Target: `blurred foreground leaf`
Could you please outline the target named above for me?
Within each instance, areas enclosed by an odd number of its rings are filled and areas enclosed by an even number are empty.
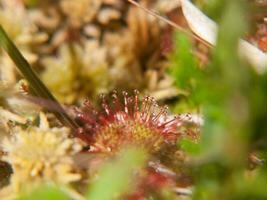
[[[247,139],[248,112],[247,97],[247,92],[249,88],[251,72],[249,67],[242,62],[239,57],[237,48],[239,39],[244,33],[246,29],[245,14],[245,7],[242,2],[238,0],[239,1],[228,1],[222,16],[218,37],[217,45],[214,50],[214,55],[211,63],[206,70],[206,76],[202,83],[201,91],[202,95],[204,117],[205,122],[203,130],[202,144],[206,151],[215,154],[219,153],[229,158],[234,157],[234,153],[238,154],[242,152],[244,143]],[[240,149],[236,149],[237,145]]]
[[[145,152],[139,149],[133,148],[129,148],[124,151],[115,161],[108,163],[100,170],[98,178],[91,186],[87,195],[87,200],[108,200],[119,199],[119,197],[129,191],[131,186],[135,184],[130,182],[133,178],[134,172],[135,172],[143,167],[146,159]]]
[[[63,192],[57,188],[52,186],[42,186],[29,194],[23,195],[18,200],[53,200],[70,200],[70,198]]]

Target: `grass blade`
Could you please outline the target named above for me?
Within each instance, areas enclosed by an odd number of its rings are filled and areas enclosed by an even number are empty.
[[[68,116],[68,115],[60,104],[43,83],[38,77],[32,69],[30,65],[20,52],[13,42],[10,39],[5,31],[1,25],[0,26],[0,44],[2,47],[7,53],[16,65],[19,70],[24,77],[29,83],[32,90],[37,96],[53,102],[53,103],[57,108],[57,110],[51,110],[62,124],[68,126],[74,130],[79,127],[72,118]]]

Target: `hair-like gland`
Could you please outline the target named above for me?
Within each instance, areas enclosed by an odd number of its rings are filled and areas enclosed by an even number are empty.
[[[181,119],[177,116],[170,119],[167,114],[167,106],[159,107],[155,100],[151,97],[147,96],[140,101],[138,91],[134,91],[134,96],[129,96],[127,92],[122,92],[123,99],[121,101],[116,91],[114,91],[110,102],[108,102],[109,98],[104,95],[101,96],[102,103],[100,111],[98,111],[93,107],[89,101],[85,101],[84,106],[80,109],[76,109],[76,119],[82,124],[82,128],[77,132],[77,136],[83,139],[90,146],[90,151],[101,152],[116,152],[125,145],[135,144],[143,147],[150,151],[156,151],[160,149],[161,145],[175,142],[179,137],[179,128],[182,123]]]

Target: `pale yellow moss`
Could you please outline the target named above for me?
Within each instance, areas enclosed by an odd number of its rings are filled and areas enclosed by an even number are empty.
[[[22,1],[12,0],[0,0],[0,25],[4,28],[8,35],[14,43],[18,46],[20,51],[23,55],[31,64],[36,62],[38,59],[37,53],[33,52],[33,48],[45,42],[48,38],[47,34],[39,31],[37,26],[34,23],[26,9]],[[4,81],[10,84],[16,84],[16,76],[17,72],[15,70],[15,65],[10,59],[8,55],[0,51],[0,81]]]
[[[64,13],[68,16],[70,21],[72,25],[77,26],[81,26],[82,24],[90,22],[95,16],[97,13],[103,1],[99,0],[61,0],[60,5]]]
[[[96,97],[99,93],[107,92],[108,84],[108,67],[106,53],[106,49],[100,46],[99,42],[96,40],[89,40],[84,42],[84,46],[74,45],[71,47],[67,45],[62,45],[59,49],[58,56],[50,56],[43,59],[42,62],[46,69],[41,75],[42,79],[55,96],[62,102],[65,103],[70,104],[80,99],[90,96]]]
[[[68,128],[49,128],[47,121],[44,115],[40,114],[40,126],[31,128],[26,130],[19,128],[16,129],[14,134],[9,138],[5,138],[2,143],[2,147],[6,154],[2,159],[7,162],[12,166],[13,172],[10,183],[8,187],[12,188],[13,192],[18,193],[23,189],[33,185],[49,183],[55,184],[66,187],[71,183],[80,180],[81,176],[80,174],[75,172],[72,156],[81,150],[81,144],[74,139],[68,138],[69,132]]]

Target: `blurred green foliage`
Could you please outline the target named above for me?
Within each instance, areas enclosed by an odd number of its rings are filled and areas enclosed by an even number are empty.
[[[133,180],[134,173],[144,165],[146,159],[145,152],[140,149],[133,148],[129,148],[122,152],[118,159],[112,162],[108,163],[101,169],[100,168],[100,173],[96,181],[90,186],[89,191],[87,195],[87,199],[94,200],[106,200],[119,199],[120,196],[133,189],[134,183],[131,183],[130,180]]]
[[[172,53],[170,59],[173,64],[173,65],[170,69],[170,74],[174,76],[175,78],[175,82],[178,87],[186,90],[190,90],[191,92],[195,89],[196,85],[196,83],[195,82],[199,72],[196,60],[191,52],[191,44],[187,36],[183,34],[177,33],[174,37],[174,44],[176,47]]]
[[[187,36],[181,33],[177,32],[174,36],[173,42],[175,47],[169,58],[171,65],[169,69],[169,73],[173,78],[174,76],[175,84],[181,91],[182,89],[184,95],[180,95],[179,104],[176,105],[174,109],[175,112],[180,112],[185,111],[192,110],[196,109],[199,105],[199,99],[197,91],[199,90],[199,85],[198,81],[201,80],[202,74],[203,74],[201,70],[199,70],[199,65],[196,59],[192,53],[192,46],[191,42]]]
[[[29,194],[24,194],[17,200],[37,200],[35,199],[42,200],[70,200],[70,198],[63,192],[54,186],[50,186],[46,185],[41,187],[40,187]]]
[[[192,155],[196,155],[200,153],[201,149],[200,145],[197,143],[189,139],[185,138],[183,139],[180,141],[179,140],[179,145],[181,148],[183,150]]]
[[[189,56],[183,56],[189,54],[192,47],[189,42],[185,43],[184,36],[175,36],[176,46],[173,56],[171,59],[172,63],[177,69],[171,69],[171,74],[175,79],[178,87],[189,91],[188,98],[192,101],[199,103],[204,117],[204,125],[202,129],[201,136],[200,147],[197,147],[195,143],[188,141],[181,141],[180,146],[190,154],[198,155],[195,161],[192,165],[192,170],[196,184],[193,199],[224,199],[222,200],[231,199],[239,200],[248,199],[266,199],[267,193],[264,188],[267,183],[266,174],[266,164],[252,172],[247,169],[249,152],[256,152],[266,160],[267,127],[266,129],[267,112],[264,105],[267,101],[267,87],[266,74],[257,74],[253,71],[252,67],[239,58],[237,49],[239,38],[243,36],[248,27],[247,20],[247,16],[250,12],[244,1],[236,0],[224,1],[208,1],[206,5],[209,5],[210,13],[216,13],[215,18],[219,20],[220,29],[219,30],[217,44],[213,51],[211,62],[206,66],[204,70],[200,70]],[[197,85],[192,86],[192,78]],[[247,173],[252,173],[251,177],[246,176]]]

